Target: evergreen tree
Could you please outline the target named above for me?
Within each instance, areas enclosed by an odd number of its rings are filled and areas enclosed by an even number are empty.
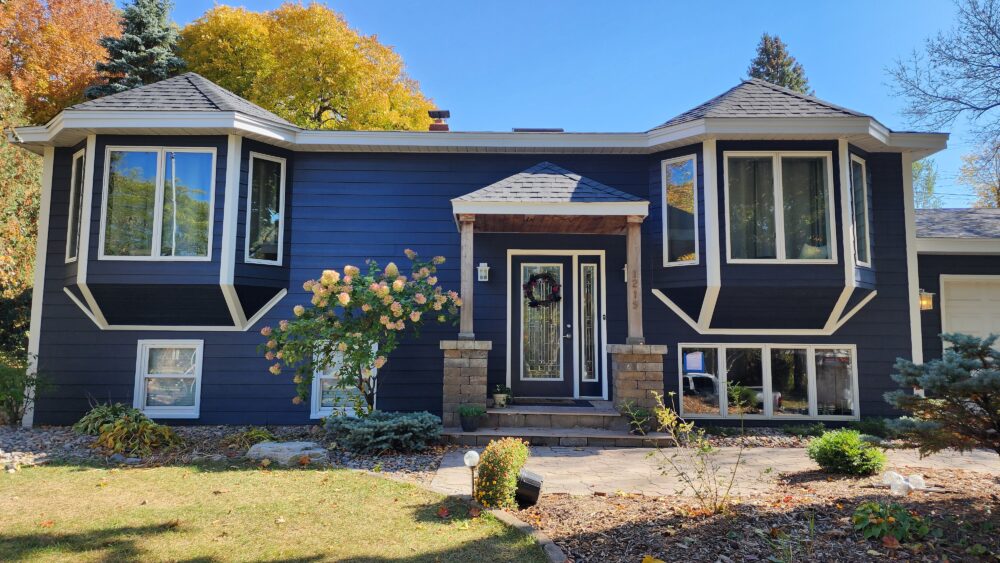
[[[758,45],[756,57],[752,60],[747,72],[749,77],[756,78],[805,94],[812,94],[802,65],[792,56],[788,53],[787,46],[777,35],[772,36],[764,32]]]
[[[171,0],[134,0],[122,10],[121,23],[123,32],[120,37],[102,37],[101,43],[107,51],[107,61],[97,63],[96,68],[106,83],[87,88],[86,93],[88,98],[95,98],[124,91],[142,85],[160,81],[173,75],[184,66],[184,62],[174,53],[179,31],[169,20],[169,13],[172,7]]]

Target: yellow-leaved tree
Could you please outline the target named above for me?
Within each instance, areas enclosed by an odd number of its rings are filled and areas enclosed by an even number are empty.
[[[350,28],[342,16],[325,6],[314,2],[307,5],[287,3],[270,12],[254,12],[246,9],[218,5],[182,29],[178,53],[186,61],[188,68],[247,99],[302,127],[317,129],[357,130],[426,130],[431,122],[426,112],[434,108],[432,102],[421,93],[416,82],[406,75],[402,59],[391,47],[381,44],[375,36],[365,36]]]

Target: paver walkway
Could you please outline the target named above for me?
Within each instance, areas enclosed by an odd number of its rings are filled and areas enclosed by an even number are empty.
[[[544,476],[544,492],[586,495],[596,493],[639,493],[662,496],[675,494],[682,489],[680,482],[670,471],[662,472],[663,455],[671,455],[672,450],[666,448],[661,455],[654,450],[643,448],[601,448],[533,447],[526,469]],[[734,487],[734,495],[745,496],[765,492],[772,487],[780,472],[811,470],[819,469],[807,456],[804,448],[750,448],[743,451],[743,462]],[[963,454],[948,452],[921,459],[915,450],[889,450],[887,469],[914,467],[933,469],[949,468],[970,470],[1000,475],[1000,458],[995,453],[982,451]],[[462,459],[465,450],[448,453],[444,458],[431,484],[433,489],[446,494],[470,494],[470,474]],[[720,448],[719,461],[724,471],[735,462],[739,448]]]

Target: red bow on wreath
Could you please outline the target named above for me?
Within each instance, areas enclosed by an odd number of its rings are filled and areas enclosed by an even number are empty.
[[[550,273],[540,273],[532,275],[526,283],[522,286],[525,299],[528,301],[528,306],[532,308],[536,308],[540,306],[546,306],[554,303],[558,303],[561,299],[560,293],[561,287],[554,275]],[[548,296],[542,299],[538,299],[535,295],[535,290],[541,280],[545,282],[549,288],[549,292]]]

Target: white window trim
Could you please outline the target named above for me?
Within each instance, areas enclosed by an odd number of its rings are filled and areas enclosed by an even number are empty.
[[[152,418],[167,419],[195,419],[200,417],[200,396],[202,380],[203,352],[204,340],[150,340],[138,340],[135,383],[133,406]],[[146,394],[145,381],[148,363],[149,351],[154,348],[187,348],[195,350],[195,401],[193,407],[145,407]]]
[[[850,186],[850,199],[852,207],[851,211],[853,236],[855,244],[854,252],[858,266],[870,268],[872,263],[871,235],[869,217],[869,200],[867,178],[867,168],[865,160],[856,155],[850,154],[850,161],[851,167],[849,176]],[[862,189],[864,212],[865,232],[866,239],[862,242],[867,248],[868,261],[862,261],[858,256],[858,249],[862,241],[858,240],[857,224],[855,220],[854,205],[857,203],[854,201],[853,170],[853,162],[859,163],[862,168],[862,177],[863,189]]]
[[[348,416],[355,416],[356,412],[353,406],[348,405],[333,407],[325,407],[322,405],[321,386],[321,379],[336,379],[332,374],[338,372],[340,368],[338,364],[341,364],[342,353],[337,352],[334,357],[333,363],[335,367],[331,369],[328,373],[314,373],[312,381],[310,396],[310,419],[317,419],[327,417],[336,413]],[[375,391],[373,399],[373,408],[377,408],[378,385],[377,380],[378,368],[372,367],[372,377],[376,379]],[[377,351],[377,345],[373,347]]]
[[[76,163],[79,158],[84,160],[79,172],[85,176],[86,156],[86,149],[84,148],[73,154],[71,161],[71,174],[66,237],[66,246],[65,263],[69,263],[76,262],[80,254],[80,232],[84,228],[82,223],[83,199],[81,195],[80,205],[80,209],[74,209],[74,205],[77,197],[76,189],[77,175]],[[73,229],[74,218],[80,221],[77,232],[76,248],[72,248],[70,244],[70,233]],[[81,192],[86,192],[86,186],[81,183]],[[71,250],[76,250],[76,255],[70,256]]]
[[[283,261],[283,248],[285,225],[285,195],[287,160],[283,158],[251,151],[249,154],[245,226],[245,247],[244,262],[249,264],[272,265],[282,266]],[[279,163],[281,167],[279,197],[279,220],[277,260],[273,261],[254,258],[250,257],[250,236],[251,204],[253,180],[253,162],[255,158]]]
[[[558,378],[525,378],[524,367],[524,308],[523,303],[518,304],[521,308],[519,319],[519,366],[518,373],[520,382],[560,382],[565,380],[565,371],[566,339],[562,337],[564,318],[563,299],[558,302],[559,307],[560,351],[560,374]],[[559,262],[522,262],[519,267],[520,286],[523,287],[526,282],[524,275],[525,268],[531,266],[557,266],[559,270],[560,287],[564,287],[565,281],[563,264]],[[578,284],[574,282],[574,302],[576,288]],[[576,330],[573,335],[576,341]],[[574,317],[573,324],[577,324]],[[508,294],[508,300],[512,297]]]
[[[669,267],[695,265],[700,264],[700,238],[699,233],[700,225],[699,218],[697,162],[697,153],[664,160],[661,163],[661,198],[663,257],[663,267]],[[694,227],[695,258],[691,260],[671,262],[669,258],[668,238],[667,187],[667,169],[669,165],[690,160],[694,168],[693,185]]]
[[[725,227],[727,252],[727,264],[838,264],[838,256],[836,211],[834,193],[834,180],[831,151],[723,151],[724,175],[724,190],[726,221]],[[768,157],[772,159],[775,205],[775,238],[777,259],[745,259],[732,257],[730,200],[729,193],[729,175],[728,162],[730,157]],[[830,243],[830,259],[791,259],[786,257],[781,162],[782,157],[797,158],[820,157],[826,160],[828,220],[828,239]]]
[[[778,421],[811,420],[846,421],[861,420],[857,346],[852,344],[738,343],[680,343],[677,348],[678,356],[678,408],[682,417],[690,419],[738,419],[742,415],[729,413],[727,392],[728,374],[725,359],[726,349],[760,349],[762,354],[763,392],[765,397],[763,414],[745,414],[741,417],[750,420],[773,420]],[[774,349],[807,349],[809,415],[773,415],[773,402],[769,398],[772,392],[771,357],[770,352]],[[852,398],[855,409],[854,415],[818,415],[815,353],[816,349],[843,349],[850,350],[852,371]],[[717,365],[720,366],[718,377],[720,414],[697,413],[685,413],[683,406],[683,348],[715,348],[717,355]]]
[[[208,262],[212,260],[216,182],[217,150],[213,147],[174,147],[152,146],[107,146],[105,150],[101,218],[99,236],[99,252],[98,259],[102,261],[171,261],[194,262]],[[151,256],[114,256],[105,254],[105,237],[110,175],[111,152],[157,152],[157,163]],[[206,153],[212,155],[210,183],[209,215],[208,219],[207,252],[206,256],[160,256],[165,175],[165,155],[168,152]]]

